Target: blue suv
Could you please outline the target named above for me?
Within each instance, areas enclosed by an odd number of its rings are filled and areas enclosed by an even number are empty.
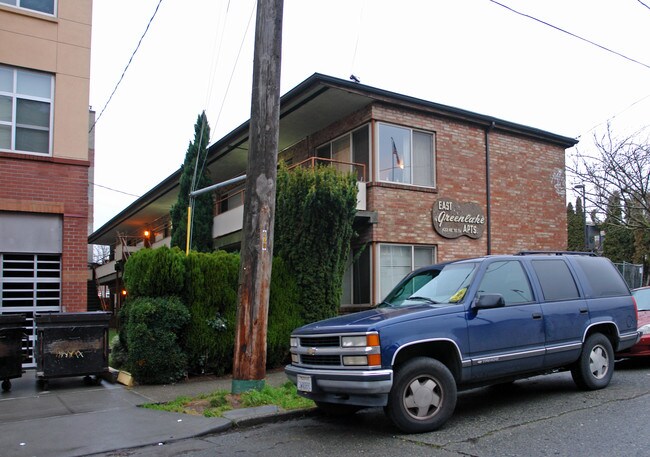
[[[291,337],[291,364],[285,368],[286,375],[296,384],[300,395],[314,400],[319,408],[330,414],[353,413],[362,408],[382,406],[393,423],[404,432],[415,433],[436,430],[453,415],[458,390],[484,385],[507,383],[521,378],[568,369],[578,387],[589,390],[604,388],[609,384],[614,370],[614,353],[630,347],[638,340],[636,305],[623,278],[608,259],[592,255],[558,252],[527,252],[508,256],[490,256],[451,262],[418,270],[402,280],[377,308],[309,324],[295,330]]]

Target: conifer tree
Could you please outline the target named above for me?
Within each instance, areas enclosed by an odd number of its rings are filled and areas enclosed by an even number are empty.
[[[584,245],[584,218],[581,199],[577,198],[574,212],[573,205],[569,202],[567,206],[567,228],[568,232],[567,243],[567,250],[572,251],[582,251],[586,249]]]
[[[193,142],[189,144],[183,165],[181,166],[180,189],[177,201],[171,208],[172,231],[171,238],[171,246],[177,246],[185,251],[187,238],[187,215],[191,191],[201,189],[211,185],[211,181],[208,170],[205,166],[205,161],[210,134],[210,130],[206,115],[203,111],[198,117],[194,128],[195,134]],[[213,209],[214,205],[212,193],[205,193],[195,198],[192,212],[191,249],[201,252],[209,252],[213,250],[212,228],[213,224]],[[195,168],[198,163],[198,169],[195,175]]]
[[[603,224],[605,232],[605,237],[603,249],[603,255],[608,258],[613,262],[627,262],[631,263],[634,253],[634,240],[632,231],[625,224],[625,218],[621,204],[620,194],[617,192],[613,192],[609,199],[606,218]]]

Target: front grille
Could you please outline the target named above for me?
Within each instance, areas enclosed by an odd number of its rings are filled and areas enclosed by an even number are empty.
[[[325,366],[328,365],[341,365],[340,355],[312,355],[302,354],[301,357],[301,363],[311,365]]]
[[[340,347],[340,336],[324,336],[322,337],[300,337],[300,346],[307,347]]]

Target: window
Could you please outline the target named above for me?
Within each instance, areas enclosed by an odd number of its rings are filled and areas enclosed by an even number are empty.
[[[579,293],[576,284],[568,267],[563,260],[541,260],[532,262],[533,267],[540,282],[542,289],[542,293],[546,301],[570,300],[579,298]]]
[[[0,0],[0,3],[2,3],[22,8],[36,11],[52,15],[54,15],[55,5],[55,0]]]
[[[316,153],[317,157],[334,161],[334,165],[339,171],[346,172],[356,172],[359,181],[365,181],[368,170],[369,162],[369,127],[366,125],[354,131],[338,138],[317,148]],[[365,167],[356,166],[352,164],[361,164]]]
[[[0,150],[6,150],[49,155],[51,140],[53,77],[48,74],[0,66]]]
[[[241,185],[234,188],[225,193],[218,201],[218,208],[219,214],[232,210],[244,204],[244,196],[245,186]]]
[[[379,180],[430,187],[435,187],[434,164],[434,139],[433,134],[386,124],[379,124]]]
[[[525,303],[531,302],[533,299],[532,291],[526,274],[519,261],[499,261],[489,264],[479,286],[478,294],[502,294],[506,305]]]
[[[380,297],[385,297],[402,278],[415,269],[435,263],[435,247],[428,246],[393,245],[383,244],[380,247]]]
[[[630,292],[624,280],[608,259],[599,257],[583,256],[576,256],[576,262],[582,269],[592,290],[592,297],[602,297],[626,295]]]
[[[350,253],[346,270],[343,277],[341,305],[371,305],[370,264],[370,247],[354,250]]]

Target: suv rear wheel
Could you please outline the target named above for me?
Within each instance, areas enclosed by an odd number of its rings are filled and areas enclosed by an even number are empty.
[[[574,381],[579,388],[587,390],[594,390],[601,389],[607,386],[612,378],[614,367],[614,355],[612,346],[610,341],[604,334],[596,333],[589,336],[585,342],[579,359],[570,370]]]
[[[407,362],[397,371],[394,384],[389,396],[386,412],[389,417],[400,430],[409,433],[417,433],[435,430],[444,424],[452,415],[456,404],[457,391],[454,377],[446,366],[437,360],[424,357],[418,357]]]

